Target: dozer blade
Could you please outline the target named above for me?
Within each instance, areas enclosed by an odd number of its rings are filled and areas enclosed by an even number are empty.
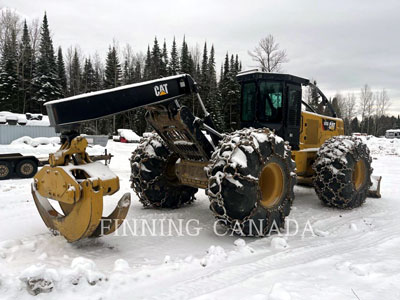
[[[368,191],[368,192],[367,196],[373,198],[381,198],[380,189],[380,185],[382,177],[383,176],[376,176],[372,175],[371,177],[372,185]]]
[[[91,236],[99,224],[101,219],[103,207],[103,194],[101,189],[97,191],[93,190],[92,184],[90,180],[86,180],[82,183],[83,191],[83,196],[80,201],[72,205],[68,214],[64,215],[57,212],[46,197],[41,196],[32,184],[32,194],[38,210],[43,220],[47,227],[65,237],[69,242],[73,242],[83,238]]]

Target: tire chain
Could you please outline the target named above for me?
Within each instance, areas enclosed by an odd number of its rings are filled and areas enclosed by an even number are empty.
[[[235,150],[241,146],[251,146],[252,148],[258,155],[260,162],[263,166],[269,161],[269,157],[263,157],[258,146],[254,142],[255,139],[258,143],[260,143],[254,134],[262,134],[267,136],[267,140],[261,143],[268,142],[271,143],[271,149],[274,149],[277,145],[275,133],[267,128],[253,129],[255,128],[245,128],[225,135],[214,152],[207,168],[207,174],[209,179],[208,188],[206,189],[206,193],[209,197],[210,201],[210,207],[216,219],[227,221],[228,222],[223,224],[226,226],[231,225],[229,229],[232,229],[232,224],[239,224],[240,230],[242,233],[246,222],[253,218],[256,214],[260,201],[260,194],[258,193],[257,201],[254,207],[247,216],[241,220],[232,218],[227,213],[224,204],[224,200],[221,193],[222,189],[221,182],[223,178],[237,178],[258,184],[259,179],[250,175],[244,176],[238,172],[237,166],[233,166],[230,161]],[[223,173],[223,177],[217,179],[219,171],[214,175],[212,175],[212,168],[210,168],[222,160],[224,162]],[[284,142],[284,152],[283,156],[276,152],[275,153],[283,159],[287,159],[290,152],[290,147],[288,142]],[[279,211],[282,224],[286,215],[281,204],[280,206],[271,211]],[[219,185],[218,191],[216,193],[212,193],[210,183],[212,180]],[[229,156],[222,156],[221,154],[227,150],[223,147],[227,142],[231,148]],[[267,235],[271,224],[268,224],[263,230],[263,235]],[[223,214],[219,214],[213,207],[215,203],[223,212]],[[225,171],[228,168],[234,168],[234,173],[233,175]],[[234,136],[239,137],[238,141],[233,141]],[[293,198],[289,197],[290,205],[293,203]],[[296,174],[294,173],[289,176],[296,178]]]
[[[353,196],[347,199],[340,195],[349,182],[340,179],[338,176],[343,176],[346,171],[351,173],[353,169],[349,167],[345,156],[349,153],[354,157],[355,161],[362,158],[366,159],[368,163],[369,174],[372,174],[373,169],[371,166],[372,159],[371,158],[369,149],[365,143],[363,143],[361,139],[349,136],[335,136],[324,142],[317,153],[316,159],[313,165],[313,169],[315,172],[313,179],[315,189],[318,196],[322,201],[328,205],[346,209],[350,209],[354,207],[348,207],[349,202],[353,200]],[[342,205],[336,204],[329,204],[322,200],[324,190],[328,190],[337,197],[339,201],[343,203]],[[328,181],[324,180],[323,172],[327,170],[327,168],[331,169],[334,162],[340,163],[341,167],[340,170],[331,172],[332,177]],[[330,185],[335,181],[341,185],[338,191],[333,191]],[[324,184],[323,188],[318,187],[314,182],[318,180]],[[372,183],[369,176],[366,183],[367,189],[372,185]],[[365,202],[365,197],[361,203]]]
[[[160,202],[155,203],[151,201],[146,194],[146,191],[150,190],[150,187],[162,178],[163,173],[155,177],[149,181],[145,180],[142,175],[142,166],[146,169],[144,163],[151,159],[155,159],[160,161],[166,163],[167,159],[168,158],[157,155],[155,150],[158,146],[151,142],[155,141],[167,149],[168,152],[171,153],[167,146],[160,136],[155,133],[151,133],[146,137],[142,138],[139,145],[132,154],[132,156],[130,160],[131,164],[131,188],[133,188],[138,197],[140,202],[142,203],[144,207],[149,207],[153,206],[162,207],[168,198],[168,194],[166,192],[163,198],[161,198]],[[145,149],[149,146],[154,149],[154,153],[149,154]],[[190,200],[184,202],[188,204],[191,203],[196,199],[193,195]],[[181,197],[177,206],[178,208],[182,205],[181,201]]]

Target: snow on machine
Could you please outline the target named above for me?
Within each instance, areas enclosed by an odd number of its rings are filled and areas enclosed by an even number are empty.
[[[110,233],[116,230],[126,216],[130,203],[130,193],[125,194],[112,214],[102,218],[103,196],[114,194],[119,188],[119,179],[108,167],[92,162],[85,151],[87,143],[84,137],[79,136],[79,123],[104,117],[141,107],[146,109],[146,120],[155,132],[143,138],[131,157],[131,178],[132,186],[144,206],[167,208],[176,208],[193,201],[198,188],[204,188],[210,200],[210,208],[217,219],[231,229],[245,235],[267,236],[273,224],[284,227],[285,217],[289,215],[294,198],[294,184],[299,183],[313,185],[320,200],[327,205],[344,209],[359,207],[364,203],[371,185],[371,160],[369,149],[361,140],[354,137],[344,136],[343,120],[339,119],[324,94],[315,86],[324,104],[330,109],[332,116],[319,115],[302,100],[302,86],[313,85],[309,80],[286,74],[277,74],[251,71],[238,74],[237,78],[241,86],[241,129],[230,133],[221,134],[216,129],[211,118],[198,93],[196,84],[190,75],[183,74],[49,102],[46,106],[50,121],[62,135],[62,147],[55,153],[50,155],[49,164],[42,168],[35,177],[32,186],[32,193],[39,212],[48,227],[64,236],[69,241],[74,241],[87,237]],[[194,116],[188,107],[180,105],[178,98],[195,93],[204,115],[203,119]],[[59,213],[51,206],[49,199],[58,201],[64,214]],[[301,111],[302,102],[310,111]],[[107,231],[102,230],[105,221]],[[379,191],[370,191],[377,196]]]

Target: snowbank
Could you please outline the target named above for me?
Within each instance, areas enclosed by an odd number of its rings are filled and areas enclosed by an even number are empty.
[[[50,137],[52,138],[43,137],[33,138],[26,136],[23,137],[19,138],[10,143],[12,144],[10,145],[16,145],[23,144],[28,145],[33,147],[37,147],[40,145],[50,145],[48,144],[55,146],[60,144],[60,138],[58,137]]]
[[[43,115],[39,114],[32,114],[28,113],[26,114],[22,114],[14,113],[6,111],[0,111],[0,123],[3,124],[7,122],[11,125],[17,126],[19,125],[30,126],[50,126],[50,124],[48,116]],[[14,125],[14,124],[18,124],[18,125]]]
[[[119,129],[117,130],[120,137],[125,139],[128,142],[133,142],[137,143],[140,141],[141,137],[135,133],[135,132],[130,129]]]
[[[400,139],[395,139],[379,138],[372,136],[365,136],[367,137],[362,136],[364,137],[358,137],[360,138],[366,143],[370,150],[372,156],[373,155],[391,155],[400,156]]]

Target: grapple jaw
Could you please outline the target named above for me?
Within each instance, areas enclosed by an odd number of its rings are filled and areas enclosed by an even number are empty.
[[[107,217],[102,217],[103,207],[103,196],[113,194],[119,190],[119,179],[108,167],[98,162],[91,162],[85,150],[87,143],[83,137],[76,137],[70,142],[65,142],[57,153],[50,155],[50,166],[46,165],[35,175],[32,187],[32,194],[39,213],[47,227],[53,232],[63,235],[70,243],[84,238],[109,234],[115,231],[122,223],[128,212],[130,204],[130,192],[123,195],[114,211]],[[58,201],[62,212],[58,212],[51,204],[49,199]]]

